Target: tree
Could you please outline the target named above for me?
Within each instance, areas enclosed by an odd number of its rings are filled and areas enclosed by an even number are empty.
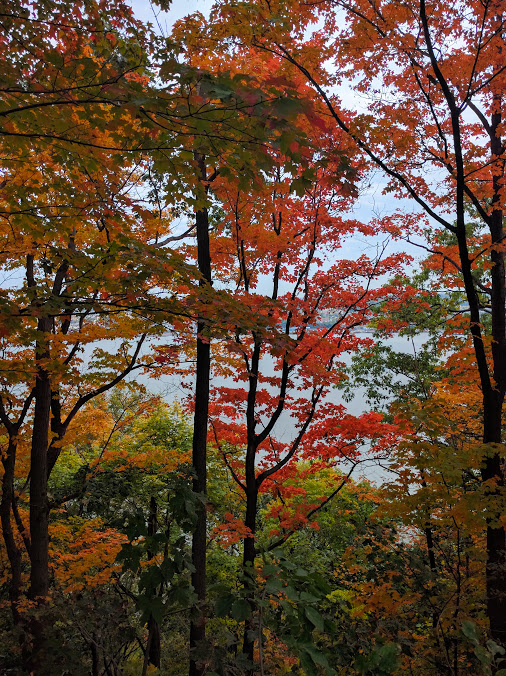
[[[483,450],[480,431],[481,396],[463,309],[465,298],[454,269],[444,264],[452,254],[453,237],[444,233],[438,237],[439,246],[411,277],[413,303],[401,305],[385,303],[375,322],[379,334],[387,335],[395,330],[412,340],[405,353],[395,352],[392,347],[379,344],[369,353],[353,359],[350,382],[345,385],[351,394],[357,383],[366,388],[366,396],[391,420],[395,419],[402,431],[399,446],[390,459],[389,467],[393,472],[386,485],[378,515],[394,518],[404,538],[388,547],[409,543],[411,551],[405,547],[407,585],[402,592],[396,587],[396,615],[406,627],[419,623],[418,631],[402,630],[408,642],[404,647],[404,668],[417,670],[430,663],[440,672],[455,674],[468,673],[470,669],[487,673],[501,661],[501,648],[492,640],[482,641],[476,627],[483,628],[482,616],[486,607],[485,576],[486,545],[484,530],[491,507],[487,487],[480,482],[480,466]],[[389,582],[365,589],[367,598],[365,605],[381,618],[388,616]]]
[[[504,395],[506,389],[505,344],[503,217],[504,148],[502,137],[502,102],[505,72],[502,62],[503,4],[494,2],[455,3],[451,6],[423,0],[419,3],[322,2],[315,5],[300,4],[221,3],[212,10],[208,25],[200,16],[189,39],[194,48],[206,49],[213,34],[227,35],[239,50],[244,45],[279,56],[305,77],[327,109],[328,121],[355,143],[357,150],[383,171],[388,180],[387,190],[414,201],[417,209],[411,214],[396,213],[388,219],[393,233],[409,239],[421,231],[426,220],[452,233],[456,237],[458,259],[453,261],[461,278],[469,309],[468,322],[483,399],[483,441],[488,450],[483,455],[482,481],[497,498],[487,526],[487,585],[489,626],[495,640],[504,644],[506,632],[506,595],[504,587],[505,533],[499,519],[504,510],[504,486],[501,427]],[[348,112],[331,87],[353,81],[357,92],[370,98],[365,111]],[[483,247],[478,256],[470,256],[470,230],[465,208],[471,204],[483,228]],[[486,282],[481,284],[474,274],[480,258],[488,260]],[[483,316],[491,312],[490,335],[486,332]],[[488,297],[483,305],[481,291]]]
[[[3,532],[12,569],[11,600],[15,621],[19,620],[18,604],[21,591],[20,553],[12,531],[12,519],[23,536],[31,562],[30,598],[35,601],[45,599],[49,589],[47,480],[59,457],[65,438],[75,432],[80,410],[92,399],[110,389],[147,363],[141,352],[148,333],[160,332],[138,312],[132,312],[129,299],[137,297],[138,307],[147,300],[154,285],[153,264],[146,254],[132,255],[135,237],[124,237],[122,231],[135,216],[128,194],[128,170],[121,174],[117,165],[104,161],[95,175],[74,166],[74,172],[62,175],[61,166],[33,166],[29,176],[20,171],[9,181],[13,199],[19,198],[16,186],[23,183],[22,213],[10,213],[3,226],[3,264],[17,274],[24,272],[24,282],[3,290],[2,313],[5,320],[3,332],[1,419],[6,441],[1,509]],[[28,533],[18,513],[18,501],[22,499],[29,482],[30,525]],[[107,195],[111,171],[116,178],[123,176],[125,192]],[[94,342],[114,337],[118,342],[114,352],[91,347]],[[33,186],[53,175],[51,191],[36,195]],[[68,194],[79,185],[82,194],[67,205]],[[85,349],[89,368],[83,369],[82,353]],[[24,457],[29,445],[31,449],[28,466]],[[26,483],[23,489],[19,483],[24,473]],[[106,194],[101,204],[100,196],[101,186]]]
[[[94,147],[131,150],[141,146],[124,135],[124,108],[132,105],[132,98],[140,95],[146,82],[147,44],[151,37],[145,27],[133,17],[131,8],[121,2],[113,6],[105,2],[58,2],[47,0],[32,6],[20,0],[8,0],[3,5],[0,20],[2,43],[1,89],[2,93],[1,115],[2,121],[0,129],[5,149],[13,152],[36,145],[40,148],[49,147],[52,141],[59,141],[61,150],[71,144],[75,150]],[[110,136],[100,136],[107,126]]]
[[[200,676],[204,672],[194,655],[199,643],[205,639],[205,627],[206,577],[207,521],[206,515],[207,485],[207,447],[211,360],[210,341],[204,334],[206,327],[205,319],[201,317],[197,322],[195,382],[195,400],[192,459],[194,473],[193,488],[195,494],[201,497],[202,503],[198,511],[196,525],[192,540],[192,564],[194,568],[192,582],[199,606],[197,619],[192,621],[190,627],[190,651],[191,656],[189,672],[190,676]],[[196,228],[198,269],[201,274],[200,286],[212,286],[211,260],[209,240],[209,215],[207,206],[202,206],[195,214]],[[208,174],[205,157],[196,152],[195,158],[199,168],[199,177],[205,187],[208,181]]]
[[[213,78],[202,78],[196,87],[194,70],[180,65],[170,56],[161,75],[167,87],[149,88],[145,34],[126,7],[90,4],[71,7],[50,2],[39,4],[36,11],[14,2],[3,15],[4,46],[13,51],[15,59],[4,64],[5,97],[2,110],[5,159],[4,203],[5,235],[4,267],[24,271],[25,286],[8,290],[3,297],[4,339],[10,341],[2,420],[10,442],[6,453],[2,509],[4,532],[12,567],[12,609],[17,622],[21,583],[19,550],[10,524],[19,498],[15,493],[16,445],[23,427],[31,429],[30,494],[30,538],[18,517],[17,524],[32,559],[30,598],[41,601],[47,596],[49,580],[48,549],[47,479],[58,458],[63,441],[81,408],[92,398],[113,387],[146,361],[139,360],[146,334],[161,332],[161,321],[176,313],[187,315],[193,310],[204,327],[199,295],[189,311],[173,300],[191,291],[194,272],[165,247],[180,237],[168,235],[171,218],[170,207],[187,201],[187,194],[205,178],[185,161],[194,156],[195,138],[206,139],[210,129],[228,119],[229,109],[203,100],[203,95],[216,94]],[[96,353],[95,371],[83,377],[79,352],[82,345],[105,337],[108,331],[124,338],[124,354]],[[206,213],[205,201],[196,188],[192,203],[201,225]],[[12,365],[19,368],[33,346],[35,367],[15,376]],[[196,421],[196,447],[205,447],[206,423]],[[202,294],[205,306],[210,296],[210,272],[200,269],[207,281]],[[254,133],[263,127],[250,124],[247,130],[254,144],[262,145]],[[202,461],[198,461],[196,490],[202,491]],[[160,349],[152,366],[167,362]],[[160,288],[173,295],[171,300],[158,298]],[[199,352],[208,352],[207,342],[199,338]],[[22,382],[26,393],[12,392]],[[238,134],[231,134],[229,147],[236,143]],[[223,153],[216,153],[212,134],[213,161]],[[40,624],[34,621],[33,630],[41,634]],[[151,199],[156,204],[151,210],[145,206]],[[205,535],[205,519],[199,533]],[[159,190],[165,180],[166,194]],[[73,19],[65,18],[71,8]]]
[[[183,235],[196,234],[196,251],[186,244],[183,249],[196,261],[200,276],[199,288],[202,293],[200,310],[197,314],[193,452],[194,490],[201,502],[192,547],[194,572],[192,578],[197,597],[196,616],[190,624],[190,674],[204,674],[205,664],[194,657],[205,638],[206,564],[206,506],[208,413],[211,358],[210,337],[217,332],[221,335],[229,330],[231,321],[239,322],[245,329],[253,327],[258,331],[264,330],[269,323],[255,315],[251,308],[232,296],[223,293],[213,294],[210,244],[210,209],[217,204],[210,199],[211,186],[218,176],[237,175],[238,166],[242,184],[254,179],[258,172],[269,170],[273,162],[270,151],[274,136],[271,130],[274,118],[284,134],[294,110],[282,106],[281,92],[285,89],[279,86],[268,88],[268,99],[264,98],[263,82],[255,82],[255,87],[245,90],[244,80],[251,84],[250,79],[239,74],[204,72],[190,63],[181,68],[183,80],[175,91],[188,104],[184,114],[190,117],[189,130],[190,142],[194,147],[185,185],[193,190],[189,197],[173,190],[174,170],[167,171],[167,161],[158,157],[154,165],[160,177],[164,199],[169,203],[190,203],[194,211],[194,223]],[[167,131],[165,100],[163,94],[153,111],[153,120],[162,130]],[[161,71],[165,77],[170,57],[164,54],[165,63]],[[180,156],[187,156],[188,150],[183,149]],[[172,91],[175,85],[171,82],[167,90]],[[265,118],[270,118],[270,125],[265,125]],[[245,146],[241,151],[238,144]]]
[[[130,373],[153,362],[143,357],[147,335],[161,333],[160,319],[176,308],[176,300],[159,300],[160,286],[167,288],[167,271],[171,274],[174,299],[181,281],[191,288],[195,274],[172,275],[185,267],[156,243],[166,228],[154,210],[145,208],[151,160],[142,152],[126,156],[117,150],[119,137],[136,145],[140,125],[129,109],[113,115],[103,93],[122,81],[126,97],[130,80],[137,77],[122,49],[138,52],[128,40],[135,25],[123,6],[112,20],[97,5],[88,5],[85,19],[75,5],[76,25],[61,25],[59,9],[51,3],[40,5],[36,16],[24,7],[3,16],[8,40],[1,43],[13,46],[17,40],[21,51],[13,53],[20,72],[6,66],[5,126],[2,165],[2,267],[12,277],[1,293],[2,341],[3,345],[0,417],[5,436],[4,468],[1,510],[3,534],[11,567],[11,605],[15,623],[21,622],[19,602],[22,594],[21,552],[12,524],[16,525],[30,558],[30,600],[42,607],[49,592],[48,478],[56,463],[66,437],[75,430],[80,410],[90,401],[127,378]],[[43,627],[36,615],[24,628],[36,637],[32,654],[27,655],[27,668],[42,668]],[[29,528],[25,527],[18,508],[29,485]],[[113,338],[119,342],[113,350],[89,349],[93,342]],[[88,371],[83,368],[82,350],[87,351]],[[31,451],[29,464],[23,459],[28,445]],[[108,21],[112,21],[111,34],[103,35]],[[40,51],[46,40],[50,51]]]
[[[73,658],[77,665],[109,661],[119,669],[136,660],[139,673],[147,673],[148,663],[160,669],[165,641],[164,631],[172,615],[183,618],[185,625],[191,596],[190,575],[191,559],[187,542],[194,525],[196,514],[191,488],[191,427],[177,407],[170,408],[151,398],[141,395],[137,386],[134,394],[118,392],[91,403],[86,412],[89,419],[98,418],[101,425],[91,427],[66,450],[59,468],[50,483],[54,511],[51,521],[51,543],[54,571],[53,613],[75,642],[81,641],[86,647],[84,661],[78,652]],[[122,625],[122,635],[116,634],[111,615],[116,608]],[[101,614],[106,614],[113,626],[107,627]],[[51,668],[56,669],[57,661],[52,659]]]
[[[297,459],[312,459],[308,472],[314,474],[343,457],[354,463],[357,451],[365,436],[378,440],[378,454],[391,442],[390,429],[382,427],[374,414],[357,419],[345,415],[342,406],[320,403],[331,386],[340,381],[339,357],[343,352],[357,349],[364,341],[352,330],[369,320],[371,304],[383,293],[368,289],[372,279],[398,266],[398,256],[372,261],[363,256],[357,261],[325,262],[325,249],[336,248],[358,225],[341,218],[340,211],[348,205],[348,193],[335,186],[333,178],[339,170],[341,151],[331,141],[327,148],[323,133],[318,139],[318,148],[325,156],[325,162],[313,161],[313,182],[306,181],[299,197],[289,192],[293,182],[280,165],[252,191],[245,192],[229,178],[216,177],[211,189],[219,201],[221,216],[220,228],[211,240],[211,254],[219,281],[236,285],[235,298],[272,326],[271,333],[229,322],[229,339],[224,341],[224,355],[215,367],[236,374],[238,387],[220,387],[215,390],[210,411],[214,439],[233,478],[245,495],[243,524],[231,518],[229,528],[237,525],[243,544],[243,566],[247,600],[250,607],[244,630],[243,651],[252,666],[254,653],[255,561],[259,551],[256,537],[259,505],[262,494],[277,494],[283,502],[291,498],[290,478]],[[306,522],[315,505],[302,502],[292,519],[280,518],[281,524],[277,539],[282,543],[291,531]],[[281,441],[276,434],[282,413],[290,415],[296,423],[292,441]],[[267,370],[271,359],[275,370],[274,377]],[[322,495],[317,503],[325,502],[330,496]],[[328,327],[320,324],[328,314]],[[297,389],[308,392],[299,395]]]

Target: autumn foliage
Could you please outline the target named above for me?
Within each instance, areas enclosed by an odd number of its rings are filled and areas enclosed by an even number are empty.
[[[127,3],[7,0],[0,13],[0,241],[0,380],[1,528],[0,661],[7,674],[188,674],[192,676],[440,673],[455,676],[506,673],[506,564],[503,411],[506,382],[506,332],[503,210],[505,153],[503,138],[504,58],[503,2],[307,2],[215,2],[207,15],[196,12],[173,24],[169,36],[140,21]],[[375,190],[382,206],[370,214],[364,204]],[[380,486],[364,477],[373,467],[380,473]]]

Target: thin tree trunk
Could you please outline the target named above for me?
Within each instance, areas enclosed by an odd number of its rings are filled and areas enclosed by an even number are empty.
[[[90,647],[92,658],[92,676],[99,676],[99,659],[98,650],[96,645],[94,641],[91,641]]]
[[[30,591],[30,598],[34,600],[39,599],[44,600],[47,595],[49,586],[48,533],[47,463],[47,454],[49,443],[49,432],[51,397],[51,386],[48,372],[40,362],[49,356],[45,347],[41,350],[39,345],[37,351],[38,368],[36,377],[34,417],[32,435],[30,474],[30,524],[31,546],[30,556],[31,560]],[[45,318],[39,321],[39,331],[46,333],[49,331],[49,320]]]
[[[159,624],[151,614],[147,624],[148,630],[148,637],[143,674],[147,673],[148,663],[160,670],[161,660],[160,629]],[[152,496],[150,499],[150,505],[148,522],[147,527],[148,537],[154,537],[158,530],[157,511],[157,504],[156,497]],[[154,559],[154,552],[148,551],[147,555],[148,561]]]
[[[207,490],[207,439],[210,375],[210,343],[203,335],[207,324],[200,318],[197,324],[197,350],[195,404],[192,457],[194,475],[193,484],[193,491],[205,498]],[[198,616],[190,622],[190,655],[189,676],[203,676],[205,668],[195,653],[199,643],[205,640],[206,615],[205,611],[206,593],[206,548],[207,522],[205,505],[201,504],[197,511],[197,521],[192,540],[192,562],[194,569],[192,576],[192,584],[197,598]],[[196,212],[196,222],[199,270],[202,276],[200,283],[201,287],[210,286],[212,282],[209,237],[209,218],[207,208],[202,208]],[[201,180],[205,181],[207,177],[205,157],[195,152],[195,158],[199,166]]]
[[[48,510],[47,487],[47,464],[48,430],[51,392],[48,374],[41,369],[37,377],[35,412],[33,428],[31,455],[30,502],[31,567],[30,584],[30,599],[43,599],[47,596],[49,584],[48,555]]]
[[[256,608],[255,599],[255,581],[254,566],[256,554],[256,543],[255,539],[258,496],[259,487],[257,483],[255,465],[258,442],[256,434],[256,421],[255,416],[261,348],[261,341],[254,335],[254,348],[252,353],[246,414],[247,434],[247,449],[245,463],[246,510],[245,519],[245,526],[249,529],[250,535],[243,540],[243,572],[246,597],[250,606],[250,618],[245,621],[243,639],[243,653],[253,665],[254,659],[255,634],[254,625],[254,615]],[[254,669],[248,672],[248,676],[254,673]]]
[[[151,615],[148,622],[148,634],[150,638],[148,656],[148,663],[160,670],[161,662],[161,641],[160,626]]]
[[[243,639],[243,646],[242,651],[252,665],[254,664],[254,649],[256,636],[254,622],[254,615],[256,610],[255,595],[256,582],[255,577],[256,539],[255,541],[256,525],[256,520],[258,504],[258,489],[253,473],[253,481],[246,479],[246,506],[245,525],[252,534],[244,539],[243,556],[243,567],[244,583],[247,599],[250,606],[250,617],[245,621]],[[254,667],[248,672],[248,676],[254,674]]]
[[[496,642],[500,645],[506,646],[506,559],[505,555],[506,549],[506,540],[504,528],[496,525],[500,514],[492,515],[491,522],[487,527],[486,539],[487,544],[486,582],[487,598],[487,614],[489,619],[491,635]],[[492,495],[497,495],[498,503],[502,503],[502,493],[504,493],[504,479],[502,471],[502,458],[497,454],[487,459],[481,474],[483,481],[494,480],[497,486],[492,490]],[[484,442],[489,444],[493,441],[484,435]]]
[[[18,605],[21,591],[21,552],[16,543],[12,527],[11,514],[15,498],[14,493],[14,477],[16,454],[16,444],[10,435],[9,442],[6,454],[2,461],[4,469],[4,474],[2,478],[2,496],[0,504],[0,517],[2,528],[2,532],[11,570],[11,578],[9,588],[9,597],[13,620],[15,625],[19,624],[20,616]]]

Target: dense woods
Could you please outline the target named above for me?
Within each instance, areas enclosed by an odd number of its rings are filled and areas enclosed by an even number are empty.
[[[117,0],[2,0],[0,15],[0,450],[2,463],[0,513],[0,670],[2,674],[219,676],[369,674],[506,675],[506,500],[503,408],[506,391],[505,159],[503,104],[506,80],[503,0],[430,1],[398,0],[216,0],[207,14],[191,13],[164,34],[138,19],[130,6]],[[383,208],[368,212],[363,203],[375,189]]]

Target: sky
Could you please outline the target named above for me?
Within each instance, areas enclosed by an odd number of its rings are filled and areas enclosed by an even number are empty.
[[[176,21],[187,15],[198,11],[204,14],[208,11],[212,5],[212,0],[172,0],[169,12],[163,12],[148,0],[131,0],[131,5],[137,18],[152,23],[154,28],[158,31],[158,23],[163,34],[170,32],[170,26]]]

